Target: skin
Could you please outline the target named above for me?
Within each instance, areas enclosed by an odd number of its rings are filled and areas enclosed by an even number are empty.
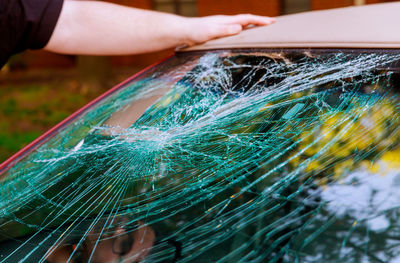
[[[246,14],[231,16],[212,16],[196,18],[185,17],[164,13],[121,6],[109,3],[97,1],[78,1],[70,0],[65,2],[58,22],[52,36],[44,50],[66,54],[91,55],[120,55],[150,52],[181,46],[189,46],[205,42],[212,39],[237,34],[250,25],[264,26],[276,21],[272,18]]]

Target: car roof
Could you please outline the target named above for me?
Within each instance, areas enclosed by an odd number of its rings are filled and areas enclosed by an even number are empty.
[[[400,48],[400,35],[398,31],[400,27],[400,2],[392,3],[378,4],[308,12],[282,16],[278,17],[276,23],[268,26],[257,27],[246,30],[237,35],[209,41],[203,44],[183,49],[178,51],[189,51],[219,49],[246,48]]]

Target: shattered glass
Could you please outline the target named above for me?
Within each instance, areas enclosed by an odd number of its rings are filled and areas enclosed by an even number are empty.
[[[400,95],[399,53],[394,51],[312,51],[292,50],[280,51],[262,50],[242,51],[238,50],[180,54],[145,72],[89,109],[2,173],[0,181],[0,262],[7,262],[322,262],[398,262],[400,258]]]

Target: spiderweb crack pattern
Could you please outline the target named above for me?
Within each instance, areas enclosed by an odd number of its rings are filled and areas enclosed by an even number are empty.
[[[400,236],[398,219],[400,194],[397,194],[399,161],[399,76],[397,68],[400,55],[376,53],[324,53],[310,54],[297,51],[273,52],[236,52],[179,55],[143,75],[96,105],[2,175],[0,207],[0,229],[2,244],[14,247],[12,251],[2,250],[2,262],[21,260],[42,262],[61,249],[71,246],[68,262],[80,253],[85,260],[96,262],[100,250],[106,251],[105,244],[131,233],[135,241],[133,247],[123,259],[150,262],[270,262],[334,262],[341,261],[395,262],[400,256],[397,240]],[[108,120],[118,113],[121,119],[130,119],[129,107],[154,96],[159,96],[128,128],[108,124]],[[149,235],[153,232],[157,239],[152,241]],[[148,240],[150,247],[143,246]]]

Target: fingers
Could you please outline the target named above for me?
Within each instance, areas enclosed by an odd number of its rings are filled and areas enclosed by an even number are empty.
[[[239,33],[250,25],[261,26],[267,25],[271,24],[275,22],[275,18],[260,16],[253,15],[249,14],[240,14],[242,15],[228,16],[222,16],[218,17],[221,19],[219,22],[221,26],[218,29],[218,33],[215,33],[214,37],[234,35]]]
[[[229,17],[227,17],[227,22],[230,23],[241,24],[239,25],[245,26],[250,25],[250,24],[262,26],[263,25],[268,25],[273,23],[276,21],[275,18],[260,16],[248,14],[240,14],[242,15],[237,15]]]
[[[225,25],[216,25],[211,28],[207,37],[206,41],[211,39],[228,36],[237,34],[241,32],[243,28],[242,27],[240,24],[229,24]]]
[[[232,24],[234,25],[228,25],[224,27],[220,30],[223,30],[225,35],[232,35],[240,33],[242,30],[243,29],[241,25],[237,24]]]
[[[268,25],[275,22],[275,18],[254,15],[248,14],[239,14],[241,15],[227,16],[223,15],[211,16],[199,18],[196,18],[189,20],[195,23],[190,26],[189,35],[185,44],[190,46],[195,44],[199,44],[207,41],[213,39],[237,34],[252,25],[259,26],[263,26]],[[193,32],[193,28],[197,28],[197,30]]]

